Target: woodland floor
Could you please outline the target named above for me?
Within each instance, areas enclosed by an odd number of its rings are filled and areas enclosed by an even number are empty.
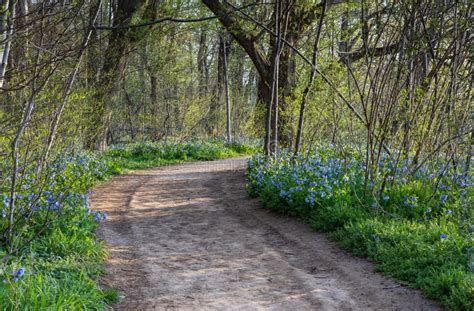
[[[109,218],[101,227],[99,234],[108,244],[110,252],[103,281],[104,286],[118,289],[123,299],[113,307],[118,310],[354,310],[440,310],[437,304],[422,297],[418,291],[401,286],[375,272],[373,264],[363,259],[353,257],[341,250],[322,234],[316,233],[298,219],[278,215],[261,208],[257,200],[249,197],[245,189],[245,158],[171,166],[139,171],[116,177],[111,181],[94,189],[91,208],[109,213]]]

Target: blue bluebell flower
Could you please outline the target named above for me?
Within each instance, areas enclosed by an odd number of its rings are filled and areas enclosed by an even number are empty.
[[[3,204],[5,207],[9,205],[10,200],[9,196],[5,194],[4,196],[3,194]]]
[[[94,216],[93,220],[99,222],[102,220],[102,215],[98,212],[97,211],[94,215]]]
[[[408,206],[415,207],[417,206],[417,197],[410,197],[407,195],[405,195],[404,198],[404,204]]]
[[[22,267],[21,268],[15,271],[12,275],[12,276],[16,277],[20,277],[24,275],[25,271],[25,269],[26,268]]]
[[[446,202],[448,198],[448,195],[444,194],[440,196],[440,201],[442,205],[443,203],[443,206]]]

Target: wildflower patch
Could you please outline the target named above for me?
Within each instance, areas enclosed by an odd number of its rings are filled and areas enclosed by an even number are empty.
[[[438,161],[436,165],[429,163],[413,173],[409,162],[393,161],[388,157],[381,159],[375,174],[367,176],[367,168],[364,161],[353,152],[341,152],[329,147],[322,147],[311,155],[303,157],[283,152],[277,157],[255,156],[248,162],[249,193],[260,198],[265,207],[291,215],[302,217],[317,230],[327,232],[343,247],[360,256],[366,256],[377,262],[380,270],[391,276],[423,290],[427,296],[439,300],[449,308],[457,310],[470,310],[474,309],[473,269],[474,263],[472,198],[473,194],[471,175],[461,174],[462,166],[455,168]]]

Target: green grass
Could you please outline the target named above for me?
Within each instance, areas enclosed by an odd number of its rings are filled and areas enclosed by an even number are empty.
[[[258,147],[256,144],[240,143],[227,144],[220,140],[214,141],[195,142],[177,143],[171,142],[165,143],[156,143],[120,145],[114,146],[105,154],[104,159],[112,171],[117,174],[128,170],[143,169],[194,161],[207,161],[256,154]]]
[[[255,153],[257,146],[240,143],[228,145],[221,141],[210,142],[161,143],[155,144],[136,144],[120,146],[113,146],[105,154],[90,154],[75,156],[61,156],[50,168],[52,177],[41,193],[32,186],[27,192],[22,192],[18,204],[28,205],[28,194],[37,193],[40,197],[35,216],[26,222],[20,215],[15,239],[17,246],[30,239],[40,232],[49,206],[54,206],[54,202],[60,202],[61,206],[48,228],[6,263],[0,266],[0,276],[4,281],[0,283],[0,310],[101,310],[118,299],[118,293],[113,289],[106,289],[99,286],[99,278],[103,271],[103,262],[107,255],[105,245],[96,238],[95,232],[100,223],[94,219],[96,215],[88,209],[86,193],[97,183],[106,181],[109,177],[132,170],[181,163],[188,161],[213,160]],[[12,274],[20,268],[24,268],[26,273],[15,280]],[[0,229],[6,229],[6,218],[0,218]],[[0,246],[0,258],[6,255],[5,246]],[[6,204],[0,201],[0,210],[6,208]],[[8,195],[0,193],[0,198]]]
[[[359,256],[364,256],[376,261],[378,270],[390,276],[402,281],[411,286],[423,290],[427,297],[441,301],[447,307],[454,310],[474,310],[474,304],[473,275],[469,265],[473,259],[469,251],[472,247],[472,237],[457,228],[455,223],[441,220],[435,221],[423,222],[371,215],[373,216],[355,219],[351,222],[346,222],[338,229],[333,228],[331,236],[336,241],[344,248]],[[313,226],[318,227],[325,221],[326,217],[315,217],[312,222]],[[447,232],[447,238],[439,237]]]
[[[0,309],[5,310],[61,310],[100,309],[113,300],[116,294],[109,290],[102,290],[97,284],[98,278],[102,271],[102,263],[106,255],[104,245],[97,240],[94,233],[98,225],[96,222],[92,222],[85,209],[75,209],[73,213],[56,218],[40,238],[35,240],[29,245],[2,270],[6,283],[2,283],[0,291]],[[10,274],[21,266],[25,268],[25,274],[15,283]]]

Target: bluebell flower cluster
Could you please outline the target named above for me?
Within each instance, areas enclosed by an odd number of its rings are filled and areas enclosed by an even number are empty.
[[[19,278],[23,276],[25,273],[25,268],[23,267],[19,269],[15,271],[14,271],[12,275],[14,283],[15,282],[17,282]]]
[[[464,174],[458,174],[454,169],[447,167],[445,163],[430,163],[418,168],[412,158],[402,161],[386,155],[379,161],[375,171],[366,179],[366,163],[357,156],[355,152],[347,152],[343,154],[334,149],[321,147],[306,157],[301,155],[295,156],[289,152],[283,152],[277,157],[267,157],[263,155],[257,155],[248,161],[248,176],[251,183],[251,191],[275,194],[284,205],[306,206],[310,208],[339,205],[347,206],[364,205],[372,209],[389,209],[400,211],[407,217],[426,217],[449,216],[453,214],[452,209],[445,209],[451,205],[468,207],[470,203],[468,198],[472,191],[472,185],[471,177]],[[455,201],[451,195],[455,190],[458,194]]]
[[[11,277],[11,281],[16,282],[18,282],[20,278],[24,275],[26,271],[24,267],[22,267],[17,270],[13,271],[13,273],[9,276]],[[3,281],[4,283],[8,283],[9,281],[8,279],[4,279]]]
[[[24,223],[38,215],[42,215],[47,212],[51,217],[56,213],[65,217],[73,217],[73,215],[83,215],[83,217],[88,217],[86,211],[90,208],[89,204],[87,191],[96,181],[101,179],[107,172],[107,167],[103,161],[97,156],[92,154],[81,154],[79,155],[66,155],[53,162],[46,168],[43,176],[47,179],[39,179],[33,174],[25,174],[21,182],[15,192],[15,196],[12,204],[11,194],[7,193],[0,193],[0,228],[6,228],[13,208],[13,213],[14,221],[18,224]],[[91,221],[104,221],[108,216],[101,213],[90,218]]]
[[[0,215],[2,218],[6,218],[8,214],[8,208],[10,204],[10,198],[8,195],[4,194],[2,195],[2,199],[0,202]]]
[[[404,195],[404,205],[409,206],[414,208],[417,207],[417,201],[418,201],[417,197],[413,196]]]
[[[93,220],[97,222],[102,222],[106,220],[107,220],[108,216],[109,215],[105,212],[101,212],[89,210],[87,214],[92,217]]]
[[[347,170],[347,167],[353,167],[359,164],[356,160],[348,161],[335,158],[325,159],[319,156],[308,158],[300,156],[296,158],[292,158],[291,154],[283,154],[279,159],[268,159],[263,156],[256,156],[249,161],[249,174],[250,180],[254,183],[256,188],[271,187],[279,196],[284,201],[288,203],[293,203],[301,201],[311,206],[315,206],[324,201],[332,200],[336,194],[342,191],[348,191],[349,180],[358,178],[355,173]]]

